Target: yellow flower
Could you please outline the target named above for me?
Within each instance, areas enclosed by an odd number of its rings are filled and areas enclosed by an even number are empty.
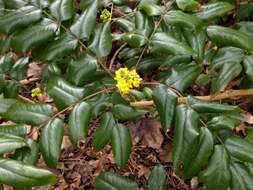
[[[31,94],[32,97],[34,98],[38,97],[42,95],[41,90],[41,89],[37,87],[37,88],[32,89]]]
[[[100,17],[100,21],[105,22],[112,20],[111,19],[111,13],[106,9],[104,9],[101,14]]]
[[[117,85],[116,85],[120,92],[120,93],[125,94],[129,94],[131,89],[135,88],[134,87],[138,88],[139,87],[142,80],[142,79],[135,70],[128,70],[128,68],[121,68],[115,72],[115,78],[113,78],[117,81]]]

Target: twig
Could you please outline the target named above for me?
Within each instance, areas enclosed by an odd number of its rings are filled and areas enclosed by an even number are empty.
[[[229,90],[222,93],[214,94],[215,95],[203,96],[195,96],[195,98],[208,101],[215,101],[227,99],[231,99],[236,97],[253,96],[253,89],[242,89],[240,90]],[[154,105],[154,102],[152,101],[141,101],[137,102],[131,102],[130,105],[134,107],[143,107],[141,108],[149,107]],[[187,97],[179,97],[178,99],[178,103],[181,104],[187,104]]]
[[[114,54],[110,62],[109,70],[111,70],[115,60],[117,56],[120,52],[127,44],[128,43],[125,43],[121,45],[120,48],[118,48],[116,52]]]

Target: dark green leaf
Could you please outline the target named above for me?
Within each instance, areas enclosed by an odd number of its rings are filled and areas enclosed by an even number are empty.
[[[0,154],[1,154],[14,151],[16,149],[23,147],[27,145],[24,138],[8,134],[0,133]]]
[[[207,4],[202,6],[202,10],[194,15],[204,21],[211,21],[215,19],[216,18],[222,17],[226,15],[235,8],[234,6],[227,2],[220,1],[218,2]]]
[[[220,115],[222,116],[217,116],[212,118],[207,124],[210,129],[215,131],[218,130],[232,130],[239,125],[240,121],[241,120],[235,119],[237,118],[230,117],[226,115]]]
[[[153,92],[153,100],[157,110],[159,114],[160,120],[165,130],[169,130],[172,124],[174,117],[174,113],[177,102],[177,97],[169,93],[166,87],[167,86],[163,86],[159,85]]]
[[[98,4],[97,0],[96,0],[92,2],[92,3],[80,16],[71,27],[70,30],[78,39],[85,39],[87,40],[90,36],[90,35],[93,31],[95,27],[96,21],[96,13],[98,8]]]
[[[19,59],[18,59],[12,67],[10,73],[11,77],[18,81],[24,79],[24,78],[27,73],[28,64],[29,60],[29,57],[23,57]]]
[[[19,53],[23,53],[29,50],[46,42],[51,39],[52,39],[53,36],[58,27],[56,23],[49,19],[44,18],[41,22],[40,22],[34,25],[23,30],[15,35],[14,36],[11,42],[11,45],[15,52]]]
[[[134,29],[134,24],[130,21],[126,19],[122,18],[117,18],[115,21],[115,25],[116,25],[122,28],[124,31],[129,32],[133,31]]]
[[[23,164],[22,162],[14,160],[8,159],[0,158],[0,182],[17,188],[28,187],[40,186],[49,184],[55,182],[57,178],[54,174],[46,170],[37,168],[30,165]]]
[[[59,109],[62,109],[76,102],[82,98],[84,94],[84,89],[82,88],[76,87],[68,83],[68,82],[61,78],[57,77],[54,77],[50,79],[47,85],[47,93],[53,98],[54,98],[55,103]]]
[[[73,0],[55,0],[50,6],[50,11],[53,16],[58,20],[60,21],[64,21],[70,19],[74,14],[74,4]]]
[[[18,82],[14,81],[10,81],[8,85],[5,86],[4,91],[4,98],[16,98],[18,95],[20,86]]]
[[[208,165],[207,169],[206,169],[200,174],[199,179],[200,182],[204,182],[207,188],[205,189],[210,190],[227,190],[230,184],[231,176],[229,169],[229,157],[225,148],[221,145],[216,145],[214,151],[214,153],[211,158]]]
[[[3,16],[1,16],[0,21],[0,31],[8,34],[19,28],[24,27],[39,20],[41,17],[41,10],[33,6],[25,6],[15,11],[11,11],[7,14]]]
[[[68,66],[68,77],[69,81],[78,86],[82,85],[86,82],[89,81],[91,76],[94,75],[95,72],[98,66],[97,65],[97,61],[95,58],[88,54],[85,54],[84,56],[77,60],[72,60]]]
[[[181,9],[185,11],[188,11],[193,12],[197,11],[200,5],[197,1],[193,0],[176,0],[177,6]]]
[[[138,185],[133,181],[127,178],[119,176],[113,173],[109,172],[102,172],[95,180],[94,184],[93,185],[95,189],[96,190],[133,190],[138,190]]]
[[[101,119],[99,127],[96,129],[93,140],[93,147],[98,151],[104,148],[104,147],[111,139],[111,135],[114,125],[115,127],[115,122],[113,116],[110,112],[105,112],[107,113],[103,114],[102,119]]]
[[[207,29],[207,33],[210,40],[220,46],[232,46],[237,47],[251,51],[253,50],[253,39],[249,36],[240,31],[225,27],[219,26],[214,26],[208,26]]]
[[[234,28],[244,33],[249,36],[253,37],[253,22],[242,21],[244,22],[239,22],[234,25]]]
[[[1,116],[5,113],[6,113],[9,108],[13,105],[17,103],[17,100],[13,99],[8,99],[0,98],[0,112]]]
[[[133,120],[146,114],[147,112],[146,110],[138,109],[136,109],[132,107],[122,104],[116,104],[118,105],[114,105],[113,108],[112,112],[115,118],[119,119],[120,120]]]
[[[61,147],[63,136],[64,124],[60,119],[56,118],[52,120],[45,126],[44,126],[41,132],[40,143],[40,148],[43,158],[43,159],[48,166],[52,167],[56,167],[57,164],[60,157]]]
[[[145,12],[148,16],[157,16],[161,14],[162,12],[162,8],[159,6],[155,4],[147,3],[141,3],[139,6],[139,10],[141,10]]]
[[[84,139],[87,137],[89,124],[91,117],[91,106],[85,102],[83,102],[76,105],[75,106],[69,117],[69,123],[68,131],[70,139],[72,143],[72,144],[77,145],[78,140],[83,139]]]
[[[112,138],[111,140],[113,153],[115,161],[116,164],[121,168],[122,168],[126,165],[131,152],[132,145],[132,141],[129,129],[125,126],[121,124],[117,124],[113,127],[112,134]]]
[[[195,154],[197,150],[198,141],[200,129],[199,124],[199,115],[194,110],[189,107],[185,105],[179,105],[176,109],[175,124],[175,128],[173,140],[173,152],[172,156],[173,162],[173,167],[176,173],[180,175],[183,169],[183,168],[187,168],[192,164],[190,159],[189,158]]]
[[[99,24],[97,27],[95,31],[95,33],[92,41],[91,42],[89,47],[99,58],[107,56],[109,54],[110,54],[112,47],[112,41],[111,30],[111,26],[109,22],[105,22],[107,23]]]
[[[10,125],[0,125],[0,133],[10,134],[13,135],[18,136],[25,137],[29,130],[29,129],[27,125],[19,124],[12,124]]]
[[[229,105],[212,102],[207,102],[209,101],[202,100],[195,98],[192,96],[188,96],[187,99],[189,105],[195,110],[200,113],[222,113],[226,112],[239,111],[240,109],[236,106]]]
[[[154,22],[152,18],[153,17],[148,17],[145,13],[140,11],[136,11],[135,16],[135,29],[141,31],[143,31],[144,36],[147,38],[150,36],[154,28]]]
[[[253,82],[253,55],[248,55],[250,56],[246,56],[243,63],[243,66],[248,79],[252,82]]]
[[[3,0],[3,2],[5,6],[5,8],[12,9],[18,9],[27,5],[29,3],[23,0]]]
[[[42,104],[36,103],[38,104],[32,104],[17,102],[9,107],[9,108],[3,115],[4,118],[15,122],[18,123],[23,123],[33,125],[38,125],[46,121],[53,115],[52,108],[49,104]]]
[[[145,186],[145,190],[166,190],[167,185],[166,176],[166,172],[163,166],[162,165],[159,165],[155,166],[152,170],[150,175],[148,179],[147,185]]]
[[[145,31],[141,30],[135,30],[130,33],[124,34],[122,37],[123,40],[133,47],[139,47],[145,45],[145,44],[147,40],[145,35]]]

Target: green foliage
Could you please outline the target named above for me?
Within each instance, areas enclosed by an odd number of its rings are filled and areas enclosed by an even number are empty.
[[[107,144],[111,145],[115,163],[121,169],[126,168],[132,149],[132,141],[127,122],[146,117],[157,116],[163,127],[164,132],[173,131],[173,167],[176,174],[186,180],[196,176],[206,189],[232,190],[245,189],[252,189],[253,173],[253,143],[236,134],[236,127],[244,121],[240,115],[245,111],[230,102],[225,103],[205,101],[192,95],[198,95],[195,89],[204,87],[211,97],[230,86],[234,80],[248,82],[250,86],[253,81],[253,54],[252,6],[248,4],[237,4],[233,1],[208,1],[180,0],[166,2],[155,0],[142,0],[128,6],[128,0],[112,0],[113,6],[122,6],[122,16],[116,17],[111,4],[103,0],[83,0],[79,1],[67,0],[1,0],[0,5],[1,9],[0,16],[0,55],[0,118],[13,123],[0,125],[0,182],[17,188],[41,186],[55,182],[56,176],[51,172],[35,167],[39,153],[49,167],[56,167],[60,156],[62,142],[65,126],[71,141],[76,148],[79,140],[85,140],[90,133],[89,126],[99,121],[92,138],[92,145],[96,151],[102,150]],[[43,63],[40,85],[48,96],[53,99],[53,103],[39,103],[34,98],[34,103],[23,102],[21,97],[23,88],[21,81],[27,77],[28,66],[30,62]],[[119,94],[116,89],[113,70],[119,66],[135,69],[143,79],[141,87],[131,90],[130,94]],[[102,172],[96,179],[93,185],[96,190],[113,189],[138,189],[138,183],[110,172]],[[146,190],[167,189],[166,172],[162,165],[158,165],[153,168],[145,187]],[[41,129],[38,143],[26,134],[31,126]],[[150,81],[160,84],[148,87]],[[243,88],[241,83],[236,88]],[[142,105],[148,102],[148,106]]]

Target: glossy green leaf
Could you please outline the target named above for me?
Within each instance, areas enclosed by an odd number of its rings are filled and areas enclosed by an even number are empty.
[[[184,11],[188,11],[193,12],[198,10],[198,8],[200,5],[197,1],[193,0],[176,0],[177,6]]]
[[[16,98],[18,96],[20,85],[18,82],[14,81],[10,81],[9,84],[6,85],[4,89],[4,98]]]
[[[138,109],[122,104],[118,104],[113,106],[112,112],[115,118],[116,118],[120,120],[133,120],[146,114],[147,112],[146,110]]]
[[[240,189],[247,190],[251,190],[253,184],[252,177],[253,179],[252,165],[248,164],[241,163],[237,162],[230,164],[230,169],[232,177],[231,186],[231,190],[236,190]]]
[[[213,150],[214,141],[211,133],[208,128],[204,128],[202,127],[200,131],[200,133],[198,142],[196,150],[198,150],[185,159],[187,159],[189,160],[187,165],[185,164],[183,176],[188,179],[189,179],[198,174],[208,162],[208,159]]]
[[[9,134],[17,136],[25,137],[29,130],[29,127],[27,125],[21,124],[13,124],[9,125],[0,125],[0,133]]]
[[[89,81],[91,76],[94,75],[95,72],[98,66],[97,64],[97,60],[95,58],[88,54],[86,54],[77,60],[73,60],[69,63],[68,68],[68,77],[69,81],[78,86],[82,85],[87,81]]]
[[[107,113],[103,114],[102,119],[101,118],[100,124],[96,130],[94,134],[93,143],[93,147],[98,151],[104,148],[107,143],[111,140],[111,136],[113,128],[116,125],[114,119],[113,115],[109,112],[105,112]]]
[[[148,56],[144,58],[143,58],[138,65],[137,70],[144,73],[151,73],[156,69],[163,64],[164,64],[168,61],[167,57],[152,56]]]
[[[59,109],[62,109],[76,102],[82,98],[84,94],[84,89],[82,88],[76,87],[70,84],[66,81],[63,79],[59,77],[54,77],[50,79],[47,85],[47,94],[53,98],[55,103]]]
[[[183,64],[179,65],[172,69],[172,71],[169,75],[165,77],[165,84],[173,87],[180,91],[184,91],[185,90],[192,85],[199,75],[201,71],[201,67],[199,65],[192,63],[188,64]]]
[[[85,102],[83,102],[76,105],[75,106],[69,117],[68,128],[68,133],[72,144],[77,145],[79,139],[84,139],[87,137],[88,131],[89,123],[91,119],[91,106]]]
[[[231,176],[229,169],[229,157],[227,152],[225,148],[221,145],[216,145],[214,151],[214,153],[211,158],[208,165],[207,169],[206,169],[200,174],[199,178],[198,178],[200,182],[204,182],[205,185],[207,190],[215,190],[213,189],[222,190],[227,190],[230,184]]]
[[[122,5],[126,5],[128,2],[128,0],[112,0],[112,2],[116,5],[121,6]]]
[[[13,99],[8,99],[0,98],[0,112],[1,116],[5,113],[6,113],[9,108],[13,105],[17,103],[17,100]]]
[[[57,164],[60,157],[61,150],[61,146],[63,137],[64,124],[60,119],[56,118],[52,120],[45,126],[44,126],[41,132],[40,143],[40,148],[43,158],[43,159],[48,166],[51,167],[56,167]]]
[[[89,103],[91,105],[92,109],[92,118],[97,118],[100,114],[105,112],[108,107],[109,102],[110,98],[111,97],[107,94],[102,94],[95,96],[92,98],[88,100],[87,99],[87,103]]]
[[[199,115],[194,110],[189,107],[185,105],[180,105],[176,107],[175,124],[175,128],[173,140],[173,150],[172,154],[173,166],[174,171],[179,175],[181,175],[183,168],[187,168],[191,164],[192,164],[190,159],[189,158],[196,153],[197,149],[199,134],[200,130],[199,125]]]
[[[136,11],[135,16],[135,29],[141,31],[143,31],[143,33],[145,37],[149,37],[151,34],[153,30],[154,26],[154,22],[152,18],[153,17],[148,17],[144,12],[140,11]]]
[[[149,16],[158,16],[162,13],[162,9],[159,5],[148,3],[141,3],[139,6],[139,10],[143,11]]]
[[[114,173],[108,172],[102,172],[95,180],[93,186],[95,190],[133,190],[138,190],[138,186],[137,183],[127,178],[119,176]]]
[[[14,158],[23,162],[27,164],[36,165],[37,161],[39,157],[38,155],[39,151],[39,146],[35,141],[31,139],[27,139],[26,144],[27,142],[28,147],[27,147],[20,149],[16,150],[15,153]]]
[[[0,182],[17,188],[28,187],[32,187],[46,185],[55,182],[57,178],[54,174],[47,170],[34,167],[35,166],[27,165],[19,161],[9,159],[1,158],[0,161]]]
[[[243,21],[241,22],[239,22],[234,25],[234,28],[244,33],[249,36],[253,37],[253,22]]]
[[[253,39],[249,36],[240,31],[226,27],[219,26],[213,25],[215,26],[208,26],[207,29],[207,34],[211,41],[215,43],[220,46],[232,46],[240,48],[251,51],[253,50]]]
[[[166,172],[163,166],[161,165],[156,165],[152,170],[147,182],[147,185],[145,186],[145,190],[165,190],[167,189]]]
[[[18,81],[24,79],[25,75],[27,74],[27,70],[29,61],[29,57],[23,57],[19,59],[18,59],[12,67],[10,71],[10,73],[11,77]]]
[[[202,6],[202,10],[195,14],[194,15],[204,21],[210,21],[215,19],[216,18],[222,17],[226,15],[235,8],[232,4],[231,4],[227,2],[219,1],[217,2],[216,2],[208,4]]]
[[[188,46],[184,43],[180,42],[166,34],[167,33],[156,33],[152,39],[150,43],[150,50],[153,52],[163,53],[167,53],[177,55],[191,55],[193,54],[193,50]]]
[[[53,17],[54,16],[57,20],[61,21],[64,21],[70,19],[74,14],[74,4],[73,0],[55,0],[50,6],[50,11]]]
[[[174,10],[167,12],[163,17],[163,21],[168,25],[178,26],[180,27],[184,27],[193,30],[198,30],[202,25],[202,23],[200,19],[194,16],[183,12],[178,10]]]
[[[29,3],[23,0],[3,0],[3,2],[5,6],[5,8],[12,9],[18,9],[27,5]]]
[[[93,39],[90,44],[89,47],[99,58],[107,56],[109,54],[110,54],[112,47],[112,41],[111,30],[111,26],[109,22],[105,22],[107,23],[99,24],[97,27],[95,31],[95,33]]]
[[[231,117],[228,116],[230,115],[223,115],[219,116],[216,116],[211,119],[207,124],[209,129],[216,131],[219,130],[232,130],[239,125],[240,121],[238,119]]]
[[[10,51],[9,53],[8,53],[0,59],[0,71],[2,72],[6,72],[8,73],[11,69],[11,68],[13,65],[14,64],[13,55]]]
[[[40,22],[32,26],[27,28],[20,32],[15,35],[14,36],[11,42],[11,45],[15,52],[19,53],[23,53],[31,49],[36,46],[38,46],[46,42],[52,38],[58,27],[56,23],[54,21],[45,18]]]
[[[167,86],[163,86],[159,85],[153,92],[153,100],[157,110],[158,111],[161,123],[164,129],[166,130],[170,129],[174,118],[174,113],[177,102],[177,97],[169,93],[166,87]]]
[[[24,138],[8,134],[0,133],[0,154],[1,154],[14,151],[14,150],[22,147],[27,146],[27,145]]]
[[[41,84],[43,88],[47,83],[49,79],[53,76],[60,76],[62,73],[61,69],[55,64],[53,63],[49,64],[47,64],[43,69],[41,75],[42,77]]]
[[[72,36],[68,35],[64,35],[59,39],[51,42],[47,45],[34,50],[33,52],[34,56],[40,59],[50,61],[55,59],[61,57],[65,56],[69,54],[76,49],[78,44],[78,40]]]
[[[248,55],[250,56],[246,56],[243,62],[243,66],[247,77],[252,83],[253,81],[253,55]]]
[[[126,19],[122,18],[117,18],[115,21],[115,25],[116,25],[123,29],[124,31],[129,32],[133,31],[134,29],[134,23]]]
[[[212,102],[207,101],[198,99],[193,97],[194,96],[188,96],[187,99],[188,103],[191,107],[192,108],[196,111],[200,113],[222,113],[227,112],[240,111],[240,109],[236,106],[229,105]]]
[[[145,31],[141,30],[134,30],[133,32],[125,34],[122,37],[122,39],[126,42],[133,47],[137,47],[136,48],[141,46],[145,45],[145,44],[147,40],[146,36],[145,35]]]
[[[0,21],[0,32],[3,32],[8,34],[19,28],[24,27],[39,20],[40,20],[42,12],[41,10],[33,6],[25,6],[15,11],[11,11],[7,14],[3,16],[1,16]]]
[[[23,123],[31,125],[38,125],[42,123],[47,121],[51,117],[53,113],[52,111],[52,107],[48,104],[42,104],[38,103],[36,104],[32,104],[17,102],[9,107],[9,108],[3,115],[4,118],[15,122],[18,123]]]
[[[113,153],[115,161],[115,162],[120,168],[124,168],[125,164],[126,165],[131,152],[132,145],[132,141],[129,129],[125,126],[121,124],[116,124],[113,128],[112,132],[111,141]]]
[[[230,137],[225,141],[225,145],[229,153],[230,154],[234,157],[237,158],[242,161],[249,162],[253,162],[253,144],[250,142],[246,140],[242,139],[238,137]]]
[[[97,0],[96,0],[88,7],[87,8],[80,16],[70,28],[70,31],[79,39],[88,39],[93,31],[95,27],[96,21],[96,13],[98,9],[98,4]]]

